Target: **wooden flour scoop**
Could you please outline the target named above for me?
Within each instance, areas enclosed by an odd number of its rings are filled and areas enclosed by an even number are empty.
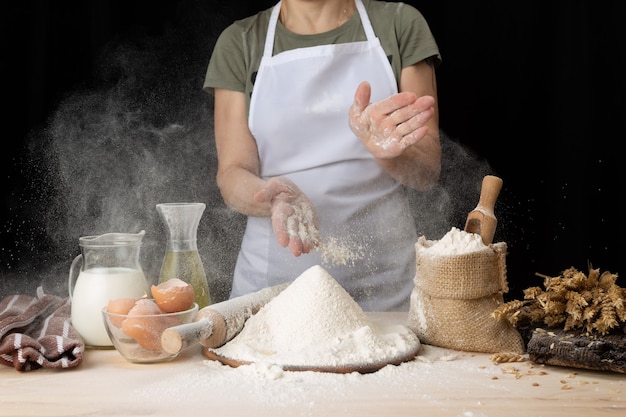
[[[502,187],[503,182],[501,178],[490,175],[486,175],[483,180],[479,202],[475,209],[468,214],[464,230],[469,233],[475,233],[480,235],[484,244],[488,245],[492,243],[497,223],[497,220],[494,214],[495,203]]]

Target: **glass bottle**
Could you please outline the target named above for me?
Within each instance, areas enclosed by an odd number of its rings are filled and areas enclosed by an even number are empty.
[[[162,203],[155,206],[166,227],[167,233],[166,251],[160,273],[159,284],[173,278],[178,278],[192,285],[195,293],[195,301],[200,309],[211,304],[211,299],[206,275],[197,247],[197,231],[200,219],[206,207],[205,203]]]

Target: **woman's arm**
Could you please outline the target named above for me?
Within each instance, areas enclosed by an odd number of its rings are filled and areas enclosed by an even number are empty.
[[[425,136],[418,142],[404,152],[410,151],[408,159],[409,167],[404,171],[400,162],[396,164],[401,176],[403,171],[407,172],[410,178],[403,182],[415,189],[425,191],[433,187],[438,180],[441,172],[441,149],[439,131],[439,113],[435,69],[433,65],[427,61],[422,61],[402,70],[400,84],[400,91],[409,91],[415,93],[417,97],[428,96],[435,98],[432,107],[433,115],[425,124],[428,129]]]
[[[245,97],[243,93],[224,89],[215,89],[214,120],[215,136],[218,162],[217,183],[225,203],[233,209],[245,215],[259,217],[271,217],[272,226],[279,244],[284,247],[288,246],[294,257],[309,252],[319,245],[319,233],[315,209],[305,194],[288,178],[278,177],[265,180],[260,177],[258,149],[247,124]]]
[[[264,186],[265,182],[259,176],[259,159],[256,143],[248,128],[245,97],[243,93],[224,89],[215,89],[214,96],[214,125],[218,164],[217,175],[217,184],[226,205],[243,214],[253,216],[270,216],[270,204],[266,202],[257,202],[254,198],[254,194]]]

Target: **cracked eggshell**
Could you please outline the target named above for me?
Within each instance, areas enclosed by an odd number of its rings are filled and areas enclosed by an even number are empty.
[[[168,313],[184,311],[188,309],[193,305],[194,299],[194,290],[192,285],[177,278],[172,278],[158,285],[152,285],[151,292],[153,298],[155,302],[161,310]]]

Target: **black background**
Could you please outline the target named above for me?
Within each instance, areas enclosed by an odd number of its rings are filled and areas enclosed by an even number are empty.
[[[503,178],[504,185],[495,209],[499,222],[495,240],[506,241],[510,297],[520,297],[522,289],[542,283],[535,273],[556,275],[571,265],[584,272],[589,266],[624,274],[623,204],[623,158],[618,148],[624,137],[623,123],[626,63],[626,3],[618,0],[605,2],[565,1],[460,2],[444,1],[409,1],[425,15],[437,40],[445,62],[437,71],[442,133],[450,143],[477,161],[476,171],[468,173],[447,159],[443,180],[467,190],[448,203],[453,213],[443,228],[430,231],[429,239],[438,239],[450,226],[463,227],[465,216],[476,205],[481,176],[490,172]],[[51,286],[49,279],[65,283],[68,265],[78,251],[77,236],[101,232],[87,229],[66,237],[69,247],[52,231],[48,202],[59,189],[39,162],[44,156],[37,152],[54,132],[56,115],[74,93],[96,90],[115,81],[121,67],[106,64],[116,45],[132,45],[132,51],[158,55],[157,66],[143,66],[128,55],[125,67],[140,73],[157,72],[158,85],[138,85],[151,91],[150,101],[139,91],[136,98],[151,118],[160,120],[166,112],[162,104],[173,92],[190,97],[188,107],[202,102],[198,111],[210,113],[210,99],[200,90],[212,46],[218,34],[231,21],[272,5],[274,1],[125,1],[103,0],[77,1],[26,1],[3,7],[2,43],[3,93],[3,149],[1,156],[2,199],[0,209],[1,272],[0,293],[33,290],[25,284]],[[224,256],[215,245],[199,245],[206,263]],[[223,229],[204,239],[231,239]],[[221,272],[227,280],[232,261],[222,261]],[[212,183],[214,167],[209,166],[205,182]],[[205,124],[207,143],[211,143],[210,125]],[[206,189],[188,197],[203,196]],[[456,168],[462,172],[460,184]],[[220,207],[215,201],[208,208]]]

